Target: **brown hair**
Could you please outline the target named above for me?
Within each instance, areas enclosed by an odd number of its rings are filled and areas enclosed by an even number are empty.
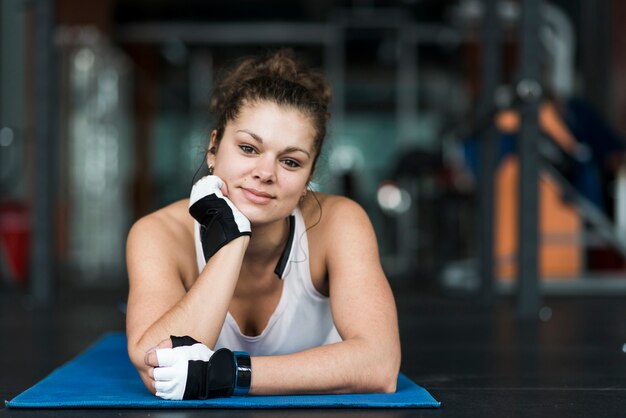
[[[292,50],[283,49],[266,56],[245,58],[234,69],[225,73],[217,82],[211,98],[210,110],[217,117],[216,132],[216,142],[221,141],[226,125],[237,118],[243,104],[261,101],[269,101],[279,105],[293,107],[309,117],[315,130],[314,147],[316,153],[312,168],[313,172],[326,135],[326,124],[330,115],[328,109],[331,96],[329,85],[322,74],[307,67],[295,58]]]

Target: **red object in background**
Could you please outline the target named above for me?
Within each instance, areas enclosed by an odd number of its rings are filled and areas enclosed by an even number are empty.
[[[30,258],[31,225],[31,221],[28,207],[24,203],[17,201],[6,201],[0,203],[0,249],[2,261],[6,266],[1,271],[8,271],[9,277],[4,279],[14,284],[23,285],[27,282],[28,270]]]
[[[594,271],[600,271],[604,272],[611,271],[622,271],[626,270],[626,261],[622,255],[612,248],[608,246],[603,247],[590,248],[587,252],[587,261],[588,269]]]

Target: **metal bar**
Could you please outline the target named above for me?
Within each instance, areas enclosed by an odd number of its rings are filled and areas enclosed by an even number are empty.
[[[612,17],[615,2],[610,0],[601,0],[591,1],[579,0],[580,14],[580,28],[579,32],[581,40],[580,57],[581,68],[584,79],[584,97],[602,114],[609,114],[609,88],[612,75],[610,70],[613,57],[611,53],[611,48],[613,40],[612,29],[612,21],[618,22]]]
[[[437,24],[411,23],[413,30],[413,42],[419,44],[427,44],[450,45],[455,46],[467,41],[467,35],[455,28]]]
[[[520,58],[521,70],[521,79],[517,85],[517,92],[522,100],[521,113],[522,122],[518,147],[520,160],[519,209],[519,246],[517,267],[518,271],[518,314],[523,318],[536,318],[539,307],[538,236],[539,201],[538,196],[538,144],[540,133],[538,118],[538,107],[542,92],[540,81],[540,52],[539,31],[541,23],[541,0],[523,0],[522,5],[522,16],[520,34],[521,54]]]
[[[539,283],[539,290],[541,295],[549,296],[609,296],[613,297],[626,295],[626,282],[621,274],[586,275],[581,277],[576,277],[575,280],[563,280],[559,278],[552,280],[541,280]],[[506,295],[516,295],[517,288],[513,282],[497,282],[496,289],[499,294]]]
[[[128,24],[119,26],[116,31],[116,40],[121,42],[134,43],[166,42],[175,39],[189,43],[215,43],[224,45],[233,44],[244,44],[253,42],[257,44],[267,43],[292,44],[312,44],[316,45],[328,43],[330,37],[334,36],[331,25],[327,24],[308,24],[284,22],[274,23],[248,23],[242,22],[201,24],[160,22],[156,23]]]
[[[345,27],[354,28],[381,29],[395,29],[410,17],[406,11],[399,8],[352,8],[348,9],[337,9],[333,12],[332,19],[336,22]]]
[[[23,200],[25,192],[25,186],[23,165],[24,151],[24,118],[25,58],[25,20],[24,5],[18,0],[6,0],[0,3],[0,135],[4,138],[0,147],[0,193],[3,198],[11,198]]]
[[[546,163],[541,165],[541,170],[549,174],[559,185],[565,194],[572,200],[576,207],[578,207],[583,218],[599,235],[610,244],[626,258],[626,238],[620,233],[620,229],[609,220],[604,212],[596,207],[597,206],[586,198],[574,187],[552,166]]]
[[[35,303],[40,306],[45,306],[51,303],[52,299],[55,264],[52,245],[53,241],[53,215],[55,191],[54,175],[56,126],[53,114],[55,107],[55,92],[54,85],[56,78],[54,51],[54,0],[39,0],[36,4],[36,66],[36,116],[35,139],[35,174],[33,230],[33,247],[30,290]]]
[[[492,303],[494,294],[494,186],[496,151],[498,146],[497,133],[492,122],[481,140],[480,153],[480,170],[478,183],[479,197],[478,223],[479,227],[479,245],[480,291],[484,302]],[[483,92],[478,111],[478,120],[483,121],[493,116],[496,105],[494,99],[496,89],[500,81],[501,70],[500,31],[499,18],[497,14],[497,0],[484,0],[485,12],[482,24],[483,47],[482,62],[482,88]]]
[[[396,79],[396,107],[398,132],[396,145],[400,148],[409,144],[414,143],[415,130],[414,128],[418,113],[417,97],[418,91],[418,71],[416,46],[414,42],[413,25],[409,24],[405,24],[398,27],[397,34],[398,51],[399,51],[398,57]]]
[[[183,23],[162,22],[120,25],[116,30],[116,40],[120,42],[133,43],[143,43],[164,42],[178,39],[184,42],[199,43],[232,44],[261,43],[325,44],[329,42],[336,36],[334,24],[339,24],[342,28],[397,29],[410,26],[412,32],[405,36],[409,42],[423,44],[457,45],[463,42],[464,34],[456,29],[442,25],[415,23],[396,17],[392,20],[383,23],[377,16],[377,20],[359,22],[345,19],[333,20],[331,24],[304,24],[288,22],[266,23],[253,23],[241,22],[209,24]]]
[[[344,60],[345,54],[345,42],[344,31],[337,26],[331,26],[332,28],[330,37],[324,48],[324,64],[325,70],[332,88],[333,94],[331,102],[331,117],[330,122],[333,127],[333,131],[343,134],[345,109],[345,91],[344,87],[345,83],[345,64]]]

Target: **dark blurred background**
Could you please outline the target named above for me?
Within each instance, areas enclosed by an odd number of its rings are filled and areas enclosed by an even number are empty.
[[[368,211],[379,238],[382,262],[395,290],[414,289],[438,295],[473,295],[486,289],[481,277],[492,276],[495,294],[515,291],[517,234],[517,144],[525,119],[520,117],[524,97],[524,57],[530,57],[539,69],[537,118],[542,136],[538,146],[541,169],[537,223],[539,291],[543,294],[626,294],[626,176],[624,155],[626,127],[626,5],[622,0],[575,0],[543,1],[532,24],[538,47],[521,54],[523,2],[510,0],[395,0],[391,1],[269,0],[182,0],[1,0],[0,13],[0,291],[30,296],[37,303],[53,303],[65,288],[116,289],[123,293],[127,285],[124,255],[125,240],[132,221],[188,194],[194,172],[202,164],[212,122],[207,108],[214,76],[221,67],[244,55],[289,46],[310,65],[323,69],[334,87],[330,130],[314,186],[321,191],[348,195]],[[486,146],[493,152],[494,170],[484,170],[481,156]],[[486,229],[481,203],[487,195],[493,230]],[[493,186],[493,193],[479,191],[486,178]],[[481,230],[494,238],[486,245]]]

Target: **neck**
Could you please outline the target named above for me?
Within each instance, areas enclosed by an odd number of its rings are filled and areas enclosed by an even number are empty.
[[[289,227],[287,218],[270,224],[258,226],[253,226],[252,235],[246,253],[246,258],[251,261],[260,262],[265,262],[268,260],[273,260],[281,255],[288,237]]]

